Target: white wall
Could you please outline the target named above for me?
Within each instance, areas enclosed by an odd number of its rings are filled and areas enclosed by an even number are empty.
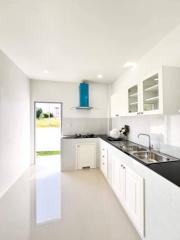
[[[11,186],[30,164],[29,150],[30,142],[30,106],[29,81],[25,75],[18,69],[14,63],[12,63],[0,50],[0,197],[5,193],[10,186]]]
[[[107,84],[94,83],[90,83],[89,87],[90,105],[94,108],[91,110],[77,110],[76,107],[79,106],[79,83],[71,83],[59,82],[36,80],[31,80],[31,114],[32,112],[31,122],[32,134],[34,134],[34,101],[57,102],[63,102],[63,121],[62,126],[64,135],[69,135],[77,133],[89,133],[103,134],[107,132],[108,124],[108,113],[109,105],[108,94],[109,88]],[[34,135],[32,135],[32,153],[34,150]]]
[[[173,66],[180,66],[180,25],[179,25],[163,39],[152,49],[137,62],[137,68],[128,70],[121,76],[117,80],[112,86],[112,93],[119,91],[127,91],[127,87],[135,83],[140,79],[145,79],[149,75],[156,73],[162,65]],[[180,129],[179,125],[180,121],[180,115],[176,115],[166,116],[153,116],[125,117],[121,117],[116,119],[112,119],[112,127],[116,127],[120,128],[124,124],[130,125],[131,131],[129,136],[130,140],[141,143],[145,143],[146,140],[142,141],[137,138],[138,133],[142,132],[150,134],[155,145],[158,143],[160,146],[162,151],[166,151],[172,154],[175,152],[180,158]],[[172,83],[173,85],[173,78]]]
[[[113,92],[115,92],[123,86],[121,85],[126,85],[135,82],[139,79],[143,79],[150,73],[154,72],[158,69],[163,65],[172,66],[180,66],[180,25],[177,26],[179,27],[177,27],[172,31],[164,38],[153,48],[146,54],[137,62],[137,67],[134,69],[126,71],[126,72],[117,79],[112,86]]]
[[[91,111],[78,110],[74,109],[79,105],[79,83],[71,83],[59,82],[35,80],[31,80],[31,101],[63,102],[63,117],[66,118],[107,118],[108,101],[107,96],[108,88],[106,84],[99,84],[94,83],[90,84],[89,88],[90,100],[90,106],[94,107]]]

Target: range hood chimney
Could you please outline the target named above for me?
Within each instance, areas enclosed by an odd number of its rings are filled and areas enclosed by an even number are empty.
[[[77,109],[79,109],[84,110],[82,109],[89,110],[93,108],[89,106],[89,84],[85,82],[81,82],[83,83],[80,83],[79,88],[79,106],[75,108]]]

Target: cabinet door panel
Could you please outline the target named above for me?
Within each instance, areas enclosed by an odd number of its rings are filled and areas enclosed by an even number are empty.
[[[131,172],[127,171],[126,182],[126,203],[132,214],[136,216],[137,212],[137,182],[136,177],[129,173]]]
[[[159,76],[157,73],[149,78],[143,81],[143,112],[156,111],[158,111],[160,109],[159,102]]]
[[[125,199],[125,181],[126,173],[125,168],[122,164],[119,158],[115,157],[113,157],[113,176],[112,181],[113,179],[112,185],[113,183],[113,188],[119,200],[123,203]]]
[[[111,117],[115,117],[126,116],[128,115],[128,101],[127,94],[127,90],[125,87],[121,89],[122,90],[116,93],[111,96]]]
[[[136,85],[128,89],[128,113],[131,114],[137,114],[139,110],[138,109],[139,102],[138,91],[138,85]]]
[[[96,145],[94,144],[78,144],[76,147],[76,155],[77,169],[81,169],[85,167],[87,167],[94,168],[95,166],[96,150]]]
[[[143,190],[144,186],[143,178],[142,178],[135,173],[135,172],[128,168],[126,168],[126,190],[125,201],[127,210],[132,220],[137,227],[142,236],[143,234],[144,236],[144,188]]]

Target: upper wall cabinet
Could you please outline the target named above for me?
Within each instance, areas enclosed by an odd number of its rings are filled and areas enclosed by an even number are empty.
[[[141,103],[141,107],[140,114],[150,115],[151,114],[178,114],[178,113],[180,109],[180,96],[179,92],[180,86],[180,68],[176,67],[171,67],[163,66],[157,73],[153,74],[144,80],[140,82],[140,88],[142,89],[141,94],[141,99],[142,99]]]
[[[126,92],[125,90],[124,92],[122,88],[121,90],[111,96],[111,117],[114,117],[127,116],[128,102]]]
[[[120,100],[120,94],[116,93],[112,95],[111,98],[111,117],[118,117],[122,115],[120,111],[120,106],[119,108]]]
[[[116,103],[119,102],[116,106],[116,112],[118,112],[118,116],[144,115],[161,114],[178,114],[180,111],[180,95],[179,91],[180,87],[180,68],[176,67],[170,67],[164,66],[158,71],[148,75],[143,79],[139,80],[136,85],[130,86],[124,90],[127,94],[120,97],[118,102],[118,95],[116,99]],[[118,110],[122,108],[121,104],[123,104],[123,111]],[[112,118],[116,116],[111,114]],[[114,104],[111,102],[111,106]]]

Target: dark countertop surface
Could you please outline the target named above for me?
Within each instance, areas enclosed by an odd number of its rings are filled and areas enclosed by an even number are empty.
[[[132,152],[129,152],[122,148],[122,145],[129,145],[127,144],[133,145],[131,144],[136,145],[145,148],[145,147],[130,141],[122,140],[124,141],[111,141],[107,139],[107,135],[96,135],[92,138],[100,138],[113,146],[119,150],[122,151],[133,158],[137,161],[155,172],[168,180],[179,187],[180,187],[180,159],[176,161],[167,162],[155,163],[147,164],[137,158],[130,153]],[[71,136],[64,136],[63,139],[80,139],[82,138],[77,138],[73,135]]]
[[[125,151],[120,147],[118,147],[118,143],[116,140],[115,142],[111,141],[108,140],[106,135],[99,135],[98,137],[102,139],[113,146],[127,154],[136,160],[140,163],[144,165],[158,174],[162,176],[179,187],[180,187],[180,159],[176,161],[167,162],[157,163],[152,163],[148,165],[132,155],[129,152]],[[119,141],[120,145],[122,145],[125,143],[129,144],[129,143],[133,144],[132,143],[136,145],[141,146],[133,142],[127,141]]]
[[[76,135],[65,135],[67,136],[63,136],[62,139],[81,139],[94,138],[99,138],[100,135],[94,135],[93,137],[89,136],[83,137],[76,137]],[[103,136],[104,136],[104,135],[103,134]]]

